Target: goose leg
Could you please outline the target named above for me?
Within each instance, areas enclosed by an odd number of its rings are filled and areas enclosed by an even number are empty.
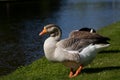
[[[72,68],[70,69],[69,78],[72,78],[74,73]]]
[[[75,77],[80,73],[83,68],[83,66],[81,64],[78,69],[77,69],[75,73],[72,77]]]

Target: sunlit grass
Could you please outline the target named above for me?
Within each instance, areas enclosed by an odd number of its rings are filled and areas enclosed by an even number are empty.
[[[118,22],[103,28],[98,31],[101,34],[110,37],[111,41],[109,42],[111,43],[110,47],[104,50],[98,54],[94,61],[83,69],[80,75],[74,78],[70,79],[71,80],[119,80],[120,78],[120,47],[120,22]],[[38,60],[27,66],[23,67],[21,67],[12,73],[6,76],[2,76],[0,79],[1,80],[68,80],[69,69],[62,65],[63,64],[58,63],[54,63],[50,62],[44,57],[43,58]]]

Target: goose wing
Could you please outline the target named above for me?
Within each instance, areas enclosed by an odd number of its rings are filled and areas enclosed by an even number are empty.
[[[111,40],[109,38],[105,37],[102,36],[96,33],[92,33],[85,31],[72,31],[69,35],[70,38],[75,38],[88,39],[100,39]]]
[[[74,51],[79,51],[79,52],[84,48],[90,44],[108,44],[107,40],[109,40],[109,38],[105,37],[102,36],[96,33],[92,33],[79,31],[78,33],[77,31],[75,35],[63,40],[59,41],[57,44],[57,46],[64,48],[65,50]]]
[[[78,51],[79,52],[84,48],[90,44],[96,41],[95,39],[91,40],[92,39],[87,39],[73,38],[70,38],[62,40],[61,41],[57,43],[57,47],[61,47],[65,50],[70,51]]]

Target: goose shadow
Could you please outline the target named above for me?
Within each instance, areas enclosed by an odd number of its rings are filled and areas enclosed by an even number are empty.
[[[82,70],[82,73],[98,73],[104,71],[115,70],[119,70],[120,68],[120,66],[108,66],[110,67],[106,67],[94,68],[86,68]]]
[[[99,52],[101,53],[99,54],[110,53],[120,53],[120,50],[104,50]]]

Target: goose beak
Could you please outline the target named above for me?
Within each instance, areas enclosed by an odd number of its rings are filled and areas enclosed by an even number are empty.
[[[40,36],[44,34],[47,33],[47,30],[44,26],[44,29],[39,33],[39,37]]]

